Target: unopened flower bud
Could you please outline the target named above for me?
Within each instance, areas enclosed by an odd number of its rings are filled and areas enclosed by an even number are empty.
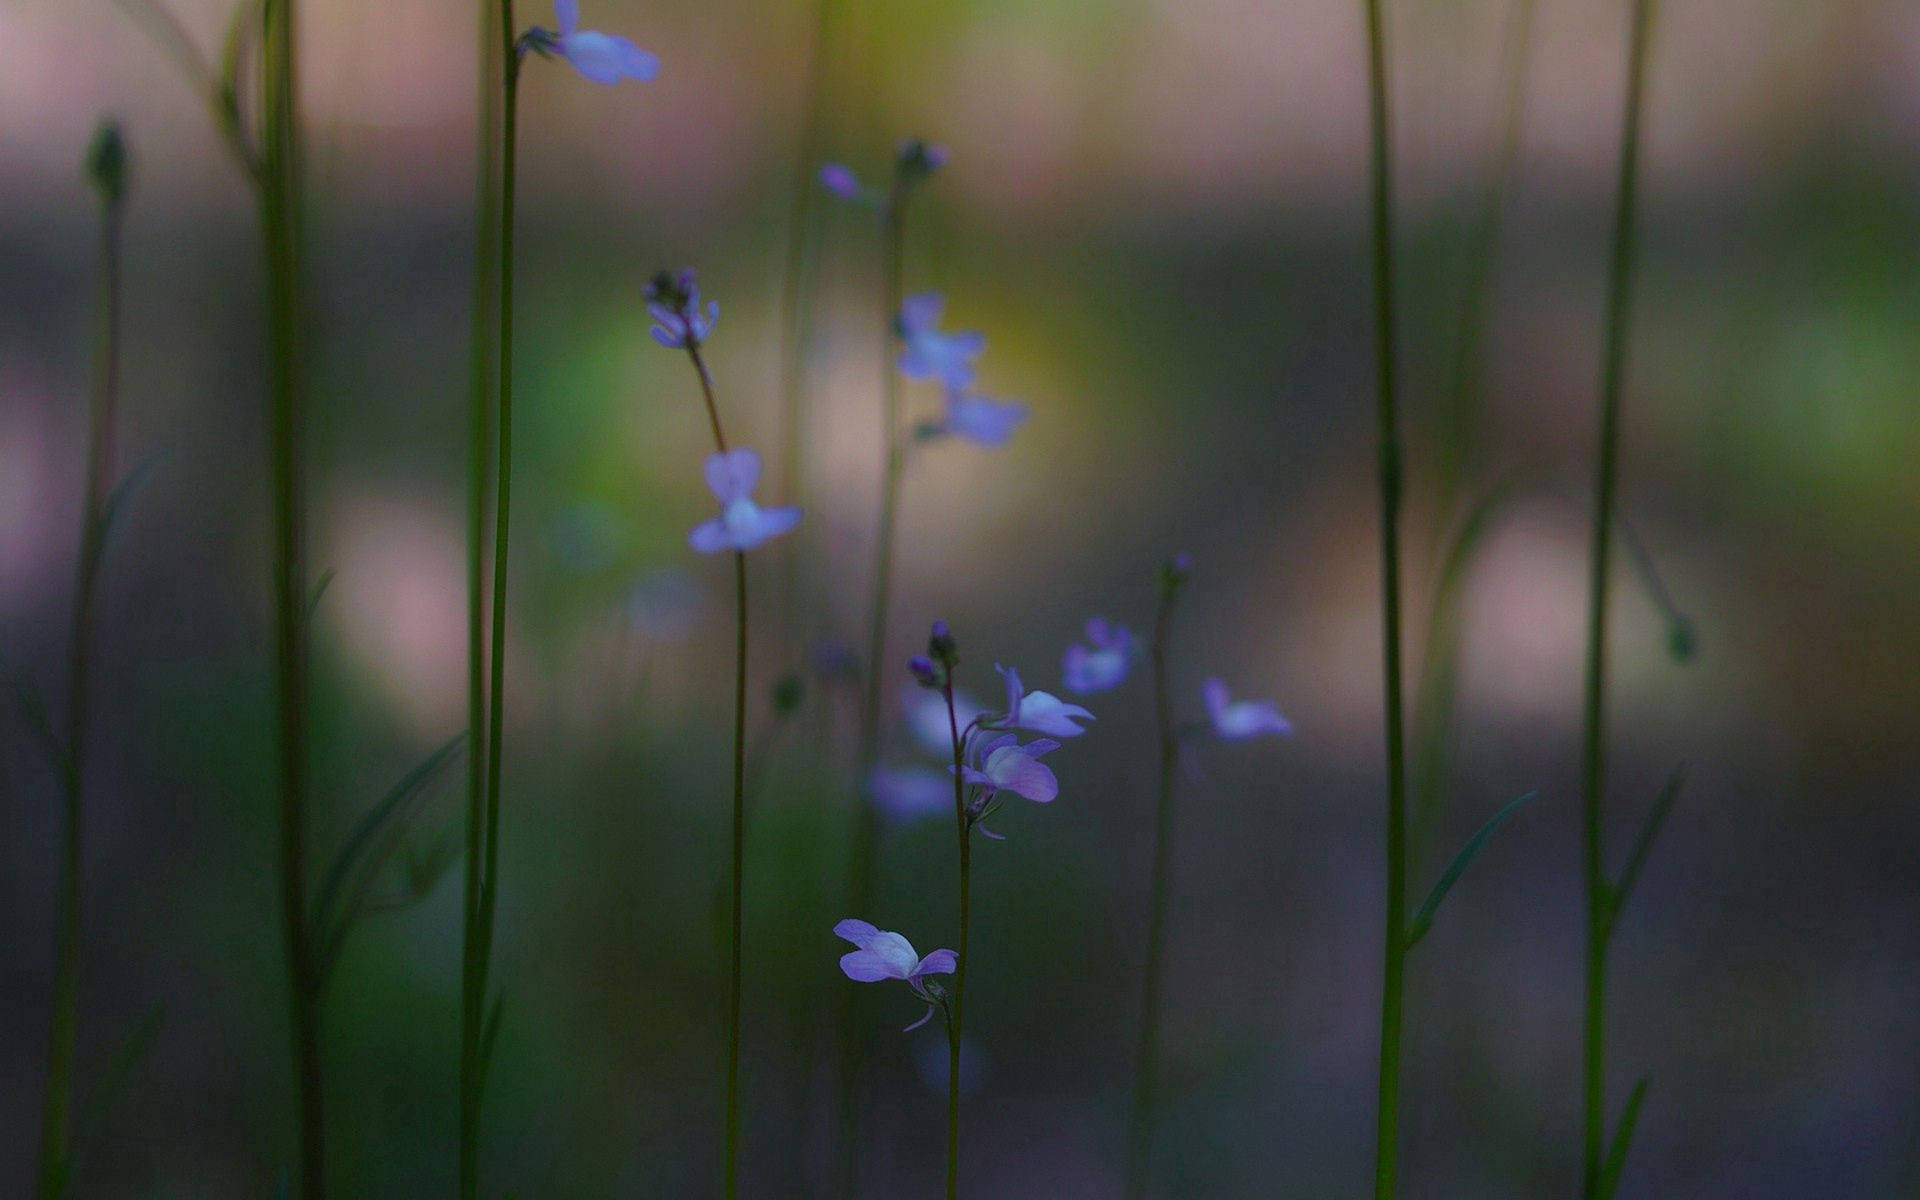
[[[932,627],[929,642],[929,654],[932,659],[948,667],[952,667],[957,661],[957,645],[946,622],[937,620]]]
[[[915,655],[909,660],[908,669],[916,681],[922,686],[928,688],[937,688],[941,686],[939,669],[927,656]]]
[[[117,122],[110,119],[102,122],[91,143],[86,160],[86,171],[90,181],[99,192],[106,207],[115,210],[123,203],[126,189],[128,158],[124,140]]]

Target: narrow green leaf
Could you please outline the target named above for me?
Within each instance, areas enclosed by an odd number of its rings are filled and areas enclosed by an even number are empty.
[[[1684,784],[1688,767],[1683,761],[1672,772],[1648,815],[1632,848],[1618,881],[1612,888],[1609,921],[1616,917],[1635,886],[1652,848]]]
[[[1538,795],[1537,790],[1522,795],[1505,806],[1484,824],[1465,845],[1444,872],[1415,914],[1406,934],[1409,949],[1420,941],[1430,929],[1437,909],[1451,888],[1474,858],[1479,854],[1494,832],[1524,805]]]
[[[335,856],[323,878],[312,914],[317,939],[323,948],[322,962],[329,962],[351,921],[352,913],[341,908],[351,903],[347,896],[349,879],[363,862],[373,862],[381,856],[368,854],[383,832],[397,829],[433,777],[449,762],[466,736],[463,732],[450,739],[409,772],[361,819]]]
[[[1620,1124],[1610,1145],[1596,1188],[1596,1200],[1612,1200],[1622,1176],[1627,1155],[1641,1109],[1650,1084],[1650,1077],[1643,1077],[1636,1084],[1624,1109]]]
[[[164,1024],[164,1008],[156,1005],[134,1030],[113,1057],[104,1075],[87,1095],[75,1119],[73,1139],[76,1143],[94,1133],[114,1100],[123,1089],[135,1070],[151,1051]]]

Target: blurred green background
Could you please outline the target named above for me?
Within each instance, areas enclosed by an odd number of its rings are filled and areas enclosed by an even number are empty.
[[[1277,701],[1300,731],[1290,742],[1204,746],[1182,791],[1168,993],[1160,1186],[1167,1196],[1358,1195],[1372,1150],[1383,827],[1361,11],[1355,0],[839,0],[827,25],[825,153],[872,179],[902,136],[937,140],[953,160],[913,210],[909,288],[945,290],[953,323],[989,338],[981,382],[1036,414],[1007,450],[939,445],[909,469],[889,671],[939,616],[953,623],[977,695],[997,687],[990,667],[1018,663],[1032,686],[1057,687],[1060,653],[1090,614],[1147,629],[1154,567],[1187,549],[1197,563],[1173,676],[1192,715],[1209,674]],[[1623,569],[1613,641],[1614,843],[1618,850],[1676,762],[1691,765],[1686,791],[1615,943],[1612,1081],[1654,1077],[1624,1195],[1771,1198],[1920,1196],[1920,12],[1909,0],[1668,0],[1659,7],[1645,160],[1645,233],[1628,379],[1622,509],[1695,624],[1699,650],[1688,663]],[[487,1177],[524,1197],[688,1197],[716,1192],[723,1036],[727,666],[731,652],[725,565],[694,557],[704,419],[686,363],[653,346],[640,301],[657,268],[694,264],[726,311],[710,349],[732,435],[773,459],[782,438],[777,374],[782,263],[815,9],[800,0],[589,0],[585,24],[632,37],[664,62],[660,79],[616,89],[591,87],[560,65],[533,64],[522,97],[517,470],[500,951],[495,975],[508,996],[495,1081],[487,1100]],[[81,1152],[76,1197],[268,1197],[293,1155],[278,917],[273,878],[259,233],[245,188],[173,64],[108,0],[5,0],[0,6],[0,649],[22,675],[57,697],[78,520],[96,224],[78,163],[95,121],[122,118],[136,160],[127,245],[123,461],[152,464],[118,531],[106,575],[83,947],[83,1092],[156,1004],[166,1024],[151,1054]],[[1388,5],[1402,179],[1410,626],[1417,663],[1439,569],[1465,505],[1498,485],[1540,484],[1505,511],[1471,568],[1456,620],[1461,669],[1416,890],[1441,857],[1511,795],[1543,791],[1463,880],[1411,970],[1405,1177],[1412,1197],[1568,1196],[1576,1189],[1582,919],[1575,786],[1592,427],[1627,5],[1539,0],[1526,74],[1525,119],[1490,244],[1514,6],[1506,0],[1394,0]],[[473,132],[471,10],[445,0],[306,5],[313,330],[311,518],[315,569],[331,568],[316,627],[317,839],[335,845],[364,806],[465,721],[462,515]],[[1154,766],[1145,682],[1090,700],[1099,724],[1052,759],[1064,786],[1051,807],[1020,806],[977,855],[969,1048],[979,1059],[965,1115],[972,1194],[997,1198],[1115,1195],[1137,1019]],[[924,950],[953,940],[946,823],[889,825],[880,903],[849,915],[834,900],[855,798],[849,686],[812,678],[805,705],[768,735],[749,842],[747,1194],[816,1196],[828,1162],[836,959],[831,921],[846,915],[905,932]],[[802,536],[756,557],[757,696],[823,639],[861,642],[881,441],[877,240],[866,215],[822,202],[812,225],[805,472],[767,482],[809,508]],[[456,880],[351,942],[323,1016],[338,1194],[401,1198],[452,1191],[460,922]],[[0,1195],[26,1195],[35,1144],[51,975],[55,781],[11,705],[0,710]],[[871,1195],[931,1195],[943,1154],[940,1037],[902,988],[864,997],[873,1121],[862,1154]],[[227,20],[217,0],[172,0],[203,51]],[[419,837],[456,828],[457,770],[430,797]],[[1463,324],[1477,302],[1479,371],[1460,372]],[[791,610],[776,583],[799,553]]]

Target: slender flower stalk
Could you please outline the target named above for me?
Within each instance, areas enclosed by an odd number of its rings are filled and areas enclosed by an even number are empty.
[[[1177,560],[1162,571],[1160,597],[1150,654],[1159,750],[1158,793],[1150,890],[1151,898],[1140,1039],[1136,1067],[1135,1090],[1128,1139],[1125,1195],[1131,1200],[1146,1196],[1157,1091],[1160,991],[1163,968],[1166,917],[1173,856],[1173,808],[1180,740],[1168,681],[1167,660],[1173,612],[1187,575],[1183,560]]]
[[[725,1095],[724,1195],[730,1199],[737,1196],[741,1133],[740,1076],[743,996],[744,864],[748,623],[746,550],[792,528],[799,518],[798,509],[762,511],[749,498],[759,472],[759,457],[750,450],[730,451],[718,411],[713,380],[700,348],[718,315],[717,305],[702,311],[691,271],[676,278],[663,272],[648,290],[657,324],[653,335],[662,345],[685,350],[697,376],[716,449],[707,466],[708,482],[724,506],[722,516],[696,529],[690,541],[702,554],[732,550],[734,560],[736,615],[731,830],[731,921],[729,963],[728,1046]]]
[[[72,1071],[77,1041],[84,821],[84,774],[99,573],[104,549],[114,457],[118,402],[126,152],[118,127],[109,121],[97,133],[88,157],[88,172],[102,199],[100,311],[97,320],[93,392],[89,412],[89,442],[71,621],[66,721],[60,768],[63,802],[62,838],[56,901],[55,975],[43,1114],[39,1185],[43,1200],[63,1195],[69,1172]]]
[[[1370,90],[1374,301],[1378,365],[1378,482],[1380,498],[1385,729],[1387,768],[1386,898],[1379,1063],[1375,1189],[1376,1200],[1388,1200],[1396,1191],[1398,1125],[1405,958],[1407,949],[1407,788],[1403,723],[1399,565],[1399,527],[1402,475],[1396,394],[1392,240],[1391,128],[1381,0],[1365,0]]]
[[[956,831],[958,842],[959,913],[958,958],[948,1033],[947,1194],[948,1200],[957,1200],[959,1181],[959,1113],[962,1037],[970,929],[971,848],[971,822],[965,798],[965,740],[961,734],[955,701],[950,660],[942,674],[942,687],[952,740]]]
[[[478,1196],[478,1084],[485,999],[480,964],[488,750],[486,688],[485,527],[490,491],[491,412],[497,376],[500,264],[499,256],[500,168],[504,97],[504,65],[513,55],[505,40],[502,9],[491,3],[480,4],[478,125],[475,240],[469,408],[467,612],[468,624],[468,756],[465,871],[463,897],[463,957],[460,1032],[461,1045],[458,1150],[460,1195],[467,1200]]]
[[[297,6],[295,0],[277,0],[266,8],[261,82],[263,122],[261,196],[268,276],[271,390],[270,413],[277,704],[280,748],[280,889],[288,959],[291,1028],[299,1120],[301,1197],[305,1200],[322,1200],[326,1193],[325,1135],[318,1007],[319,973],[307,909],[307,653],[304,624],[307,595],[304,565],[302,348],[302,212],[297,63]]]
[[[1583,1047],[1584,1085],[1583,1194],[1589,1200],[1601,1197],[1606,1117],[1605,1056],[1607,964],[1615,910],[1621,891],[1607,876],[1604,856],[1606,641],[1611,546],[1618,473],[1620,409],[1630,315],[1631,284],[1637,216],[1638,165],[1652,0],[1636,0],[1633,5],[1605,329],[1593,514],[1582,753],[1583,861],[1587,909],[1586,968]]]

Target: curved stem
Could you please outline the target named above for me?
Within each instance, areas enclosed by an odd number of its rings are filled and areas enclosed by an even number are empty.
[[[948,1028],[949,1056],[946,1193],[948,1200],[957,1200],[959,1173],[959,1112],[962,1038],[969,949],[971,841],[963,775],[965,741],[958,729],[950,663],[946,670],[943,691],[947,706],[952,739],[956,826],[959,858],[959,941],[957,952],[954,999]]]
[[[463,896],[463,951],[460,1038],[459,1193],[463,1200],[478,1200],[478,1159],[479,1056],[484,1017],[484,985],[479,974],[487,770],[486,629],[484,592],[486,515],[491,483],[488,462],[497,349],[499,177],[503,95],[501,12],[494,4],[482,3],[480,9],[480,41],[474,285],[472,313],[469,412],[467,611],[468,653],[468,756],[465,866]]]
[[[44,1200],[63,1194],[69,1170],[72,1070],[77,1039],[84,823],[84,772],[92,658],[96,632],[97,582],[104,548],[107,493],[112,475],[117,420],[122,269],[122,204],[111,197],[103,208],[101,253],[102,283],[81,534],[76,566],[70,644],[66,731],[61,764],[63,819],[59,882],[57,886],[55,973],[40,1157],[40,1191]]]
[[[1407,802],[1403,722],[1399,566],[1399,518],[1402,478],[1396,395],[1392,241],[1392,204],[1390,115],[1381,0],[1365,0],[1370,84],[1374,302],[1378,360],[1378,478],[1381,518],[1385,729],[1387,768],[1386,899],[1379,1060],[1375,1200],[1385,1200],[1395,1195],[1406,935]]]
[[[1605,1011],[1607,962],[1613,889],[1604,867],[1605,705],[1605,658],[1611,541],[1618,473],[1619,413],[1626,352],[1637,211],[1637,176],[1651,0],[1635,0],[1631,25],[1623,136],[1618,169],[1616,214],[1610,267],[1600,401],[1599,439],[1594,498],[1582,745],[1583,857],[1587,909],[1586,968],[1583,1052],[1584,1081],[1583,1196],[1596,1200],[1604,1156],[1605,1104]]]
[[[1173,858],[1173,811],[1179,741],[1167,675],[1167,649],[1178,584],[1165,584],[1156,618],[1151,657],[1160,757],[1152,872],[1150,911],[1141,1027],[1133,1108],[1129,1131],[1125,1196],[1137,1200],[1146,1196],[1158,1082],[1158,1040],[1161,977],[1163,972],[1165,928]]]
[[[883,699],[893,553],[904,452],[900,436],[900,383],[893,362],[893,331],[903,294],[905,187],[897,185],[881,216],[883,236],[882,300],[885,328],[882,344],[882,431],[885,445],[881,497],[870,605],[870,627],[864,669],[866,673],[858,724],[855,767],[862,778],[877,757]],[[848,992],[840,1011],[841,1064],[839,1089],[843,1192],[857,1195],[858,1098],[864,1045],[855,1026],[856,1012],[853,995]],[[877,821],[872,805],[861,800],[856,804],[851,856],[849,899],[851,912],[867,912],[871,906]]]

